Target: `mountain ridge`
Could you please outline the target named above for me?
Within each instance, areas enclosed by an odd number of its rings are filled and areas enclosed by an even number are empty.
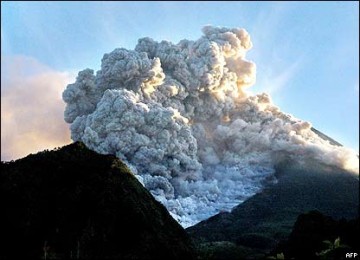
[[[275,173],[278,183],[266,187],[260,192],[237,206],[230,212],[223,212],[186,229],[192,238],[199,244],[227,241],[250,250],[249,259],[265,257],[278,243],[289,236],[298,216],[312,210],[316,210],[335,219],[352,219],[359,216],[359,179],[352,174],[340,169],[321,164],[315,161],[310,162],[305,166],[293,161],[288,161],[278,165]]]
[[[327,141],[331,142],[329,143],[336,146],[341,146],[339,147],[343,146],[343,145],[327,135],[313,127],[311,127],[311,130],[321,138],[326,141]]]
[[[164,206],[154,199],[152,195],[139,183],[135,177],[121,161],[112,155],[101,155],[87,149],[84,144],[77,142],[53,151],[46,151],[11,162],[1,162],[0,188],[1,194],[0,199],[5,211],[0,218],[2,248],[0,252],[0,259],[34,259],[43,257],[63,259],[194,259],[194,253],[191,242],[183,229],[170,215]]]

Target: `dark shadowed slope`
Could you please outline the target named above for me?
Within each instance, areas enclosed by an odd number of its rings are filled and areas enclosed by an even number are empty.
[[[276,246],[279,241],[288,237],[297,218],[301,214],[313,210],[317,210],[324,214],[338,219],[343,217],[350,219],[358,217],[359,197],[359,180],[357,176],[336,168],[323,165],[314,161],[308,162],[305,166],[295,162],[289,162],[279,165],[276,172],[278,183],[268,187],[238,206],[230,213],[221,213],[187,229],[188,233],[197,241],[202,243],[212,241],[230,241],[240,246],[252,249],[257,253],[265,253]]]
[[[343,219],[339,220],[334,220],[333,218],[325,216],[317,211],[312,211],[306,214],[301,214],[298,218],[290,235],[288,241],[281,242],[271,255],[284,254],[285,259],[318,259],[337,260],[351,258],[355,258],[350,256],[346,257],[346,254],[350,252],[360,254],[360,241],[359,218],[351,220],[347,220]]]
[[[74,143],[56,151],[42,152],[13,162],[1,163],[0,188],[1,212],[0,231],[1,241],[0,259],[38,259],[46,257],[52,259],[193,259],[192,247],[186,233],[178,223],[170,216],[165,207],[155,200],[151,195],[136,179],[122,162],[113,156],[100,155],[87,149],[82,143]]]
[[[336,146],[342,146],[342,144],[341,144],[335,140],[328,136],[316,129],[312,127],[311,130],[315,133],[321,138],[324,140],[331,142],[329,143]]]

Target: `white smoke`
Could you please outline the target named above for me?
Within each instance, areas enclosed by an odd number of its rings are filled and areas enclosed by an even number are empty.
[[[71,124],[72,139],[82,141],[91,149],[104,154],[115,154],[130,166],[138,178],[184,227],[192,225],[220,211],[230,209],[261,189],[266,182],[273,181],[274,167],[278,161],[289,157],[299,161],[314,158],[326,164],[350,168],[358,173],[358,157],[351,150],[332,145],[311,131],[311,125],[281,112],[271,101],[267,94],[249,96],[244,89],[255,83],[256,65],[245,59],[246,52],[252,47],[249,34],[243,29],[232,29],[207,26],[203,28],[204,35],[197,41],[182,40],[177,44],[165,41],[159,43],[149,38],[141,38],[134,50],[116,49],[103,57],[101,68],[96,74],[89,69],[80,72],[75,83],[68,85],[62,96],[67,105],[65,112],[65,121]]]

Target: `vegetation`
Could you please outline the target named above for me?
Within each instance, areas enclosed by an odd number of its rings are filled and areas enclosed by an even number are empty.
[[[293,165],[284,167],[280,165],[277,170],[278,183],[268,187],[258,194],[238,206],[230,213],[223,212],[190,228],[185,231],[137,180],[121,161],[110,155],[101,155],[89,150],[81,143],[78,142],[52,151],[46,151],[11,162],[1,162],[0,185],[0,204],[3,208],[0,224],[0,238],[2,242],[0,253],[0,259],[195,259],[200,260],[231,259],[345,259],[345,252],[359,252],[358,179],[344,172],[318,164],[313,170],[297,168]],[[189,240],[189,233],[194,243]]]
[[[285,259],[346,259],[346,252],[359,252],[360,248],[359,227],[359,218],[351,220],[347,220],[343,219],[339,220],[335,220],[332,218],[324,215],[317,211],[312,211],[310,212],[299,216],[289,237],[286,241],[281,242],[273,252],[273,254],[281,252],[284,252]]]
[[[89,150],[81,143],[78,142],[53,151],[46,151],[12,162],[2,162],[0,178],[0,198],[3,209],[0,224],[0,238],[2,242],[0,253],[0,259],[187,259],[195,258],[192,245],[186,233],[180,225],[170,216],[165,207],[155,200],[152,196],[137,180],[123,163],[113,156],[98,154]]]
[[[299,215],[313,210],[317,210],[336,219],[353,219],[358,217],[359,193],[359,180],[353,175],[339,169],[313,162],[303,167],[295,162],[288,162],[277,166],[276,172],[278,183],[265,188],[261,193],[257,194],[235,208],[229,213],[221,213],[187,229],[187,231],[197,244],[221,241],[233,242],[237,247],[247,247],[247,259],[258,259],[266,256],[282,241],[287,240]],[[289,259],[284,249],[270,255],[276,257],[276,254],[284,253],[285,259]],[[327,239],[334,240],[336,237],[324,237],[320,242]],[[319,252],[324,248],[320,248],[312,253]]]
[[[320,256],[320,259],[327,259],[334,258],[335,255],[338,250],[339,252],[339,249],[347,249],[348,251],[352,248],[348,246],[343,244],[340,244],[340,237],[338,237],[332,242],[328,240],[323,241],[323,243],[327,245],[327,248],[318,253],[316,253],[316,256]]]

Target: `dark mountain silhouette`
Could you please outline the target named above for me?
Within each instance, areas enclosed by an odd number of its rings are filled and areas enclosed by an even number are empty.
[[[0,230],[0,259],[188,259],[194,259],[194,252],[191,243],[185,231],[170,215],[164,206],[155,200],[152,196],[137,180],[124,164],[114,156],[106,155],[101,155],[89,150],[81,143],[77,142],[54,151],[46,151],[14,161],[1,163],[0,186],[1,213]]]
[[[264,257],[281,241],[288,238],[299,215],[314,210],[333,218],[338,219],[342,218],[349,219],[357,218],[359,213],[359,181],[358,176],[337,168],[321,164],[315,161],[309,161],[304,165],[294,161],[287,161],[277,166],[276,173],[278,183],[267,187],[262,191],[236,207],[230,213],[222,212],[187,229],[188,232],[196,242],[205,255],[210,251],[215,255],[217,251],[224,250],[224,246],[228,248],[230,242],[232,248],[242,252],[246,252],[246,259],[256,259]],[[224,259],[220,257],[214,257],[210,259]]]
[[[313,127],[311,127],[311,130],[321,138],[324,140],[331,142],[329,143],[336,146],[344,146],[338,142],[330,137],[326,135],[320,131],[316,129]]]
[[[344,219],[336,220],[330,217],[324,215],[317,211],[312,211],[306,214],[302,214],[298,217],[293,229],[287,241],[280,243],[274,251],[272,255],[279,254],[283,254],[286,259],[347,259],[346,254],[350,252],[359,254],[360,250],[360,241],[359,218],[352,220],[348,220]]]
[[[359,180],[358,176],[332,166],[325,165],[313,160],[303,164],[294,160],[283,162],[277,165],[275,174],[278,182],[266,187],[262,191],[236,207],[230,213],[224,212],[203,221],[185,231],[137,180],[124,164],[113,155],[101,155],[89,150],[80,141],[53,151],[46,151],[11,162],[1,162],[0,187],[0,204],[2,208],[0,223],[0,259],[180,259],[263,259],[269,256],[284,253],[286,258],[321,257],[313,254],[321,251],[325,239],[335,243],[336,238],[340,236],[341,242],[354,248],[354,231],[358,230],[359,202]],[[326,135],[321,135],[324,139],[340,145]],[[336,249],[332,254],[343,253],[342,249]]]

